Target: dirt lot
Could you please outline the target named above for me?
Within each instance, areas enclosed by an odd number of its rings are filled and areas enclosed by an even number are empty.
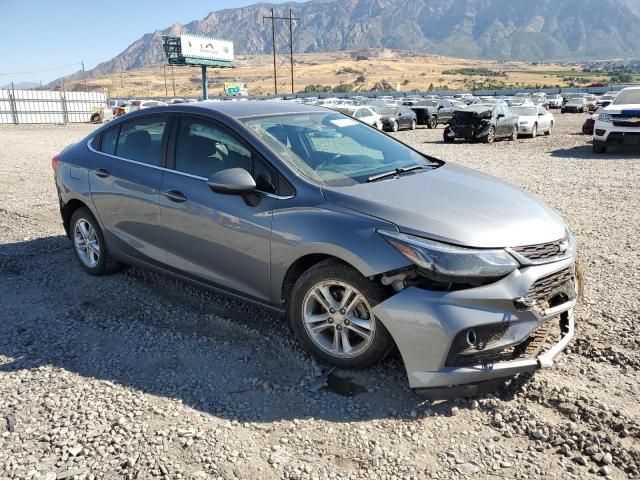
[[[640,342],[638,334],[640,267],[640,150],[626,150],[595,157],[586,137],[579,134],[583,115],[558,115],[553,136],[494,144],[443,144],[441,128],[396,134],[426,152],[501,177],[543,198],[561,212],[576,235],[587,278],[585,299],[577,309],[578,336],[555,368],[515,381],[496,396],[431,404],[421,401],[409,390],[399,357],[394,354],[381,365],[363,372],[334,371],[328,388],[321,389],[323,368],[298,348],[284,322],[270,313],[134,268],[107,278],[92,278],[82,273],[61,228],[49,157],[92,130],[90,126],[0,127],[0,374],[0,479],[104,478],[108,479],[185,478],[396,479],[443,478],[637,478],[640,467]]]

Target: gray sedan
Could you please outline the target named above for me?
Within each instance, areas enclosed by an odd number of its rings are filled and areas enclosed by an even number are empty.
[[[181,104],[132,112],[100,128],[52,159],[63,222],[81,267],[90,275],[105,275],[128,264],[152,269],[284,313],[302,346],[325,362],[342,367],[364,368],[382,360],[395,345],[400,350],[411,386],[432,397],[474,393],[487,382],[550,365],[574,333],[573,307],[576,301],[575,252],[573,237],[557,212],[519,189],[485,175],[424,155],[374,128],[339,113],[312,106],[265,102],[228,102],[213,104]]]

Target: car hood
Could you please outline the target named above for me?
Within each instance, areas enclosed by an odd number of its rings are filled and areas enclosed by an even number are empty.
[[[603,111],[610,113],[614,113],[632,115],[640,115],[640,104],[617,104],[619,105],[610,104],[609,106],[605,107]]]
[[[330,202],[395,224],[401,232],[470,247],[489,248],[514,247],[548,242],[560,239],[565,235],[566,227],[564,221],[557,212],[538,199],[516,187],[484,174],[462,167],[448,163],[436,169],[389,179],[346,187],[322,187],[325,198]]]

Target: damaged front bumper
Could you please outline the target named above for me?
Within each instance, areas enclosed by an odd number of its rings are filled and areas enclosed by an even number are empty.
[[[573,308],[576,302],[576,287],[574,257],[561,261],[517,270],[497,282],[486,286],[446,292],[425,290],[417,287],[408,287],[376,306],[373,311],[393,337],[403,358],[411,387],[427,397],[444,398],[451,396],[472,395],[481,392],[484,382],[512,377],[521,373],[552,366],[557,355],[567,346],[574,334]]]
[[[474,139],[479,139],[484,137],[488,135],[492,125],[488,123],[472,123],[470,124],[454,124],[450,125],[450,131],[455,138]]]

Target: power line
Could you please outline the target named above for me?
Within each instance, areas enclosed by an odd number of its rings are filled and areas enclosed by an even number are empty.
[[[78,65],[83,65],[83,62],[77,62],[68,65],[50,68],[48,69],[39,70],[35,71],[17,72],[0,73],[0,75],[20,75],[31,74],[47,72],[67,68]]]

